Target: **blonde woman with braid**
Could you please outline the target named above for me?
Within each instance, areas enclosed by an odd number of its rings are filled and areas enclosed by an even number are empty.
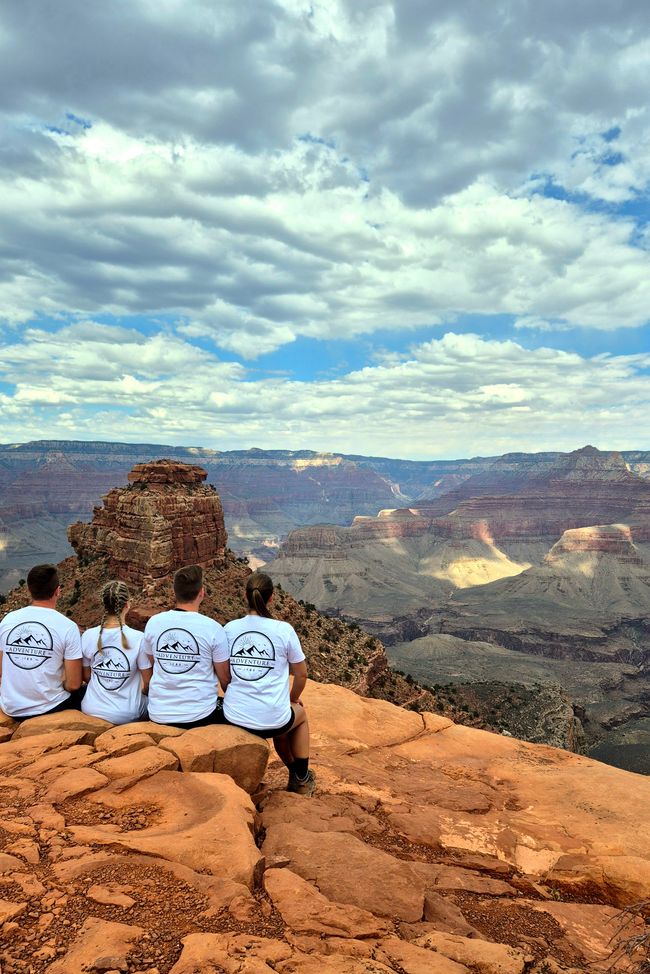
[[[147,704],[146,693],[152,673],[151,665],[141,645],[143,637],[142,633],[126,625],[125,621],[130,605],[130,594],[126,584],[116,579],[107,583],[101,590],[103,613],[100,625],[86,631],[82,636],[83,674],[88,684],[81,708],[84,713],[105,719],[114,724],[121,724],[139,720],[146,716]]]
[[[224,689],[223,712],[226,722],[239,726],[263,738],[272,738],[277,753],[289,771],[288,791],[311,797],[315,789],[315,775],[309,767],[310,735],[307,715],[300,698],[307,680],[306,662],[297,634],[289,623],[273,618],[269,607],[273,597],[273,582],[266,573],[256,572],[249,576],[246,586],[247,615],[225,624],[229,647],[229,664],[225,679],[220,675],[220,681]]]

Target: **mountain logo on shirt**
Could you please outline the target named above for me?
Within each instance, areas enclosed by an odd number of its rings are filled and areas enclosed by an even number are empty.
[[[155,659],[167,674],[180,674],[188,672],[194,668],[199,661],[200,657],[199,647],[196,638],[189,631],[178,628],[165,630],[158,638],[155,651]]]
[[[6,653],[13,664],[24,670],[32,670],[39,667],[53,655],[53,641],[51,633],[44,624],[35,621],[21,623],[13,628],[7,636],[6,647]]]
[[[111,691],[119,690],[125,684],[130,672],[130,665],[126,654],[119,648],[115,646],[105,646],[94,654],[91,666],[93,675],[104,689]]]
[[[271,640],[266,634],[254,630],[240,634],[234,641],[230,651],[230,668],[241,679],[251,682],[255,682],[264,678],[274,667],[275,653],[275,648]]]

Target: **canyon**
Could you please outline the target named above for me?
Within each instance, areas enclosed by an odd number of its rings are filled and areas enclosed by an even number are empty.
[[[374,517],[357,517],[349,528],[332,525],[300,528],[291,533],[268,569],[288,590],[332,614],[356,621],[385,642],[392,663],[427,684],[463,684],[479,681],[517,682],[523,685],[561,686],[574,702],[592,747],[611,760],[650,772],[650,739],[647,735],[650,697],[650,544],[650,481],[631,470],[622,455],[588,448],[533,463],[530,457],[503,458],[447,493],[406,508],[384,510]],[[611,733],[624,725],[631,738],[613,743]]]
[[[643,959],[650,932],[642,900],[650,899],[650,839],[639,823],[647,818],[650,780],[564,750],[457,723],[444,714],[458,703],[389,669],[383,645],[354,624],[324,616],[278,587],[273,611],[294,624],[306,651],[311,677],[303,697],[310,719],[317,789],[313,799],[286,793],[286,770],[267,742],[231,725],[184,729],[144,721],[120,726],[70,709],[19,722],[0,712],[0,860],[1,970],[37,974],[196,974],[430,974],[630,974]],[[179,565],[197,561],[205,569],[206,597],[201,609],[222,622],[240,613],[249,566],[230,549],[220,497],[199,465],[160,459],[134,465],[125,485],[108,490],[89,521],[72,523],[67,534],[75,553],[59,564],[63,592],[57,608],[84,627],[97,622],[101,584],[116,574],[128,580],[134,601],[127,622],[138,627],[172,600],[171,573]],[[631,536],[620,529],[565,537],[550,561],[581,554],[593,558],[611,549],[643,580]],[[512,689],[513,710],[543,738],[557,732],[556,695]],[[499,689],[476,682],[471,692],[493,703]],[[7,609],[26,603],[25,585],[7,596]]]
[[[170,459],[181,464],[200,460],[207,477],[191,488],[201,493],[217,483],[225,527],[219,545],[231,571],[268,561],[273,575],[299,613],[320,676],[353,687],[363,685],[364,634],[344,660],[327,663],[345,619],[366,631],[374,655],[381,650],[380,674],[367,692],[402,701],[417,697],[404,680],[430,687],[437,707],[453,719],[575,749],[587,745],[606,760],[647,771],[649,749],[647,596],[649,453],[607,454],[589,447],[573,453],[512,454],[496,458],[423,462],[284,451],[220,451],[169,447]],[[151,445],[48,441],[0,447],[0,565],[5,591],[24,577],[30,564],[72,555],[65,529],[77,517],[88,517],[102,492],[107,498],[89,526],[72,529],[71,537],[79,552],[114,544],[105,522],[121,516],[120,484],[128,484],[131,471],[160,453]],[[138,543],[125,522],[117,539],[124,556],[114,569],[127,577]],[[171,551],[166,541],[158,551],[160,574]],[[214,608],[225,618],[239,596]],[[393,676],[376,637],[382,640],[391,665],[405,674]],[[202,533],[219,532],[208,518]],[[142,490],[132,478],[130,498]]]
[[[650,933],[644,900],[650,900],[650,841],[644,823],[650,798],[650,780],[574,753],[456,722],[443,712],[459,708],[444,688],[428,689],[389,668],[383,644],[354,623],[325,616],[277,587],[274,612],[294,625],[306,651],[311,677],[303,697],[310,719],[317,789],[313,799],[285,792],[287,772],[267,742],[230,725],[183,730],[146,721],[118,726],[71,709],[19,722],[0,712],[0,923],[3,935],[0,964],[7,974],[197,974],[554,974],[631,974],[645,960]],[[97,623],[100,585],[115,574],[128,578],[134,600],[128,622],[138,627],[172,600],[171,572],[189,561],[202,563],[207,587],[202,610],[221,621],[241,613],[248,564],[231,550],[220,497],[199,465],[161,459],[134,465],[125,485],[109,489],[89,520],[72,523],[67,534],[75,553],[59,564],[63,592],[58,608],[83,627]],[[634,602],[642,591],[643,565],[629,531],[615,528],[568,533],[549,555],[548,565],[617,556],[635,582],[623,594]],[[544,739],[557,731],[557,694],[510,688],[512,709]],[[493,705],[500,688],[474,682],[471,693]],[[600,600],[600,583],[579,591],[587,608]],[[26,603],[25,585],[7,594],[7,609]],[[439,640],[472,645],[458,636],[438,634]]]
[[[186,463],[199,463],[208,471],[208,480],[220,494],[232,549],[257,564],[271,560],[285,536],[296,527],[324,522],[346,526],[358,515],[376,515],[381,509],[405,507],[423,498],[430,502],[468,482],[480,491],[481,475],[492,470],[487,479],[492,483],[497,469],[502,480],[529,468],[540,469],[558,459],[559,453],[513,454],[503,458],[486,457],[452,460],[419,461],[308,451],[261,450],[219,451],[205,448],[81,441],[52,440],[0,445],[0,592],[6,592],[22,578],[31,564],[40,561],[57,561],[71,553],[65,532],[71,521],[90,516],[98,497],[114,487],[124,486],[132,466],[164,456]],[[650,476],[650,451],[624,454],[631,470]]]

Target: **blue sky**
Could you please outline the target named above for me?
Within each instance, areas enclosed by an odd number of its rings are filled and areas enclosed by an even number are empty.
[[[605,448],[647,448],[650,350],[650,110],[646,105],[650,52],[650,8],[637,0],[571,5],[510,0],[498,5],[446,0],[435,4],[332,0],[205,4],[197,0],[135,1],[126,8],[71,1],[36,17],[31,4],[5,3],[0,13],[0,415],[4,442],[41,438],[146,440],[227,449],[261,446],[430,458],[521,450],[571,449],[590,442]]]

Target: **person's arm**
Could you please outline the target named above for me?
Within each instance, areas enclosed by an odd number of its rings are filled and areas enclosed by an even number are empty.
[[[229,639],[226,630],[221,626],[217,624],[217,629],[214,635],[212,649],[212,656],[214,671],[217,676],[224,694],[231,680],[231,674],[229,661],[230,655]]]
[[[307,668],[305,660],[298,662],[289,664],[289,670],[293,677],[293,681],[290,693],[290,703],[299,705],[301,696],[307,681]]]
[[[89,666],[83,665],[82,668],[83,682],[87,684],[90,682],[91,674],[91,667]]]
[[[145,668],[152,668],[154,664],[153,640],[149,630],[149,622],[147,622],[140,646],[140,657],[146,657],[145,666]],[[142,669],[142,664],[139,660],[139,665]]]
[[[63,677],[63,688],[70,693],[77,690],[82,686],[83,672],[83,656],[81,635],[77,626],[73,624],[66,634],[63,655],[64,672]]]
[[[220,662],[214,662],[214,669],[220,684],[224,694],[231,680],[230,664],[228,660]]]
[[[141,676],[142,692],[147,695],[153,671],[153,660],[147,651],[147,642],[142,634],[138,643],[137,666]]]
[[[151,679],[153,671],[153,667],[148,667],[140,670],[142,682],[142,691],[144,694],[148,694],[149,686]]]
[[[82,658],[64,659],[64,674],[63,687],[66,691],[71,692],[78,690],[81,686],[82,682]]]

